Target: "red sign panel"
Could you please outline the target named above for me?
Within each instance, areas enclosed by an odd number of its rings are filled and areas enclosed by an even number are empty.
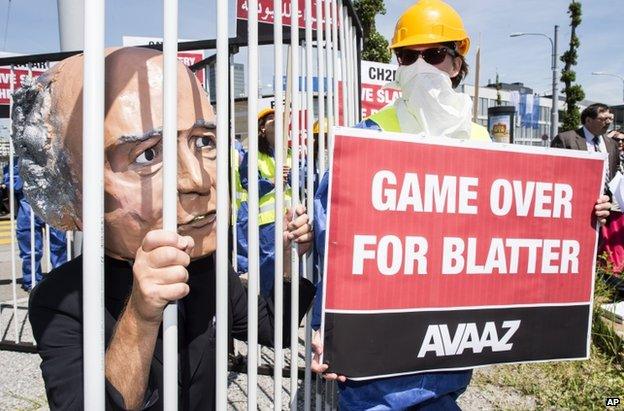
[[[258,23],[274,24],[274,14],[273,0],[258,0]],[[292,15],[291,2],[288,0],[283,0],[282,5],[282,21],[284,26],[290,26],[292,21]],[[248,5],[247,0],[237,0],[237,19],[248,20]],[[298,20],[299,28],[304,29],[305,27],[305,0],[299,0],[298,7]],[[312,26],[313,30],[317,28],[316,0],[311,0]],[[324,3],[322,6],[324,14]]]
[[[325,286],[325,321],[333,327],[326,342],[330,348],[334,370],[355,376],[390,375],[428,369],[452,369],[488,363],[582,357],[586,354],[597,235],[592,219],[595,201],[601,191],[604,158],[577,151],[535,149],[530,147],[475,144],[453,140],[435,141],[405,135],[362,132],[337,128],[331,178]],[[376,320],[387,351],[395,351],[415,360],[405,369],[405,358],[397,359],[397,368],[362,371],[361,363],[354,367],[352,361],[359,356],[352,351],[341,357],[338,348],[351,338],[373,341]],[[447,336],[456,348],[466,331],[467,324],[474,324],[474,335],[466,343],[481,341],[485,332],[502,334],[517,326],[514,349],[500,351],[486,345],[461,352],[446,365],[439,362],[435,335]],[[561,338],[576,342],[576,351],[562,353],[553,348],[556,342],[544,343],[545,351],[536,348],[540,337],[528,324],[549,327]],[[421,357],[401,351],[400,345],[412,337],[412,341],[404,349],[417,351],[430,344]],[[363,316],[369,316],[365,329],[358,335]],[[544,324],[545,310],[558,310],[547,314],[551,323]],[[576,323],[565,327],[573,316]],[[394,323],[394,331],[383,328]]]

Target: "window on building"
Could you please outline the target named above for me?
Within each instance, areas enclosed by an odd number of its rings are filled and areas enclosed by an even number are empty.
[[[480,116],[487,116],[488,108],[488,99],[479,97],[479,104],[478,111]]]

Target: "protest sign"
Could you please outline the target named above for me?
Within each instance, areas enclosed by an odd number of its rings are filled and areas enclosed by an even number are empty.
[[[331,174],[324,291],[324,359],[331,371],[356,379],[407,374],[421,371],[463,369],[485,364],[588,358],[589,340],[597,232],[592,210],[603,186],[605,154],[445,139],[432,139],[411,135],[336,128]]]

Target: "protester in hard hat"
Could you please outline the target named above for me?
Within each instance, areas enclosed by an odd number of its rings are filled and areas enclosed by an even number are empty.
[[[471,121],[472,103],[469,96],[454,90],[467,75],[468,69],[466,58],[471,42],[459,14],[448,4],[440,0],[420,0],[406,10],[397,23],[391,45],[399,64],[396,74],[396,81],[387,87],[399,88],[402,94],[395,102],[366,119],[355,127],[368,129],[415,134],[423,133],[430,138],[447,137],[464,140],[491,142],[489,134],[485,128]],[[462,371],[427,373],[362,381],[352,381],[334,374],[325,374],[326,379],[338,379],[340,390],[339,407],[346,410],[385,409],[451,410],[459,409],[456,403],[458,396],[465,390],[471,379],[471,370]],[[320,184],[315,199],[314,215],[315,245],[322,258],[324,253],[328,184],[327,173]],[[602,218],[608,214],[602,198],[595,214]],[[317,363],[318,355],[312,365],[314,372],[324,372],[329,366]],[[314,346],[317,355],[323,351],[320,339],[316,339]]]
[[[260,111],[258,115],[258,173],[259,207],[258,221],[259,227],[260,293],[267,296],[272,290],[274,283],[275,249],[275,221],[277,217],[285,219],[285,226],[289,225],[292,216],[287,210],[291,200],[291,191],[287,182],[290,170],[288,165],[290,156],[287,157],[284,166],[281,171],[284,179],[287,183],[284,193],[285,215],[276,216],[275,209],[275,186],[276,176],[275,149],[275,144],[274,109],[268,108]],[[248,183],[249,179],[248,168],[249,155],[245,152],[239,168],[237,188],[237,198],[243,200],[239,201],[237,217],[237,252],[238,272],[242,274],[248,272],[248,216],[249,212],[247,198]],[[308,248],[307,244],[300,248],[299,253],[305,253]]]
[[[104,266],[103,303],[103,336],[106,347],[105,378],[105,405],[106,409],[163,410],[163,339],[161,331],[164,308],[172,301],[178,301],[179,400],[180,409],[215,410],[215,340],[216,276],[227,276],[228,333],[237,339],[247,339],[247,293],[233,270],[216,273],[217,149],[215,116],[205,92],[192,72],[181,63],[177,63],[177,233],[162,230],[163,156],[162,136],[163,112],[163,55],[157,51],[141,48],[120,48],[106,51],[106,72],[104,136],[104,213],[105,245],[101,262]],[[13,114],[14,138],[23,163],[24,190],[40,213],[56,226],[82,228],[83,109],[82,103],[84,55],[78,55],[62,61],[38,78],[34,84],[15,93]],[[89,403],[83,396],[83,292],[83,261],[81,256],[58,268],[34,289],[29,302],[29,317],[42,361],[41,366],[49,407],[53,410],[79,410]],[[258,342],[272,345],[274,334],[272,300],[260,297],[258,305]],[[301,240],[310,237],[306,216],[299,207],[299,216],[287,233]],[[305,314],[311,285],[302,279],[300,289],[301,313]],[[289,317],[289,304],[284,304],[285,316]],[[290,287],[284,287],[285,298],[289,297]],[[284,332],[284,341],[288,340],[291,332]]]

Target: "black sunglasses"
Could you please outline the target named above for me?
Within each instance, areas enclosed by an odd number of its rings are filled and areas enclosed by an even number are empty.
[[[420,55],[428,64],[437,65],[443,62],[447,55],[453,57],[457,56],[457,52],[447,47],[435,47],[422,50],[415,50],[404,48],[397,52],[397,58],[400,65],[410,65],[416,62]]]

